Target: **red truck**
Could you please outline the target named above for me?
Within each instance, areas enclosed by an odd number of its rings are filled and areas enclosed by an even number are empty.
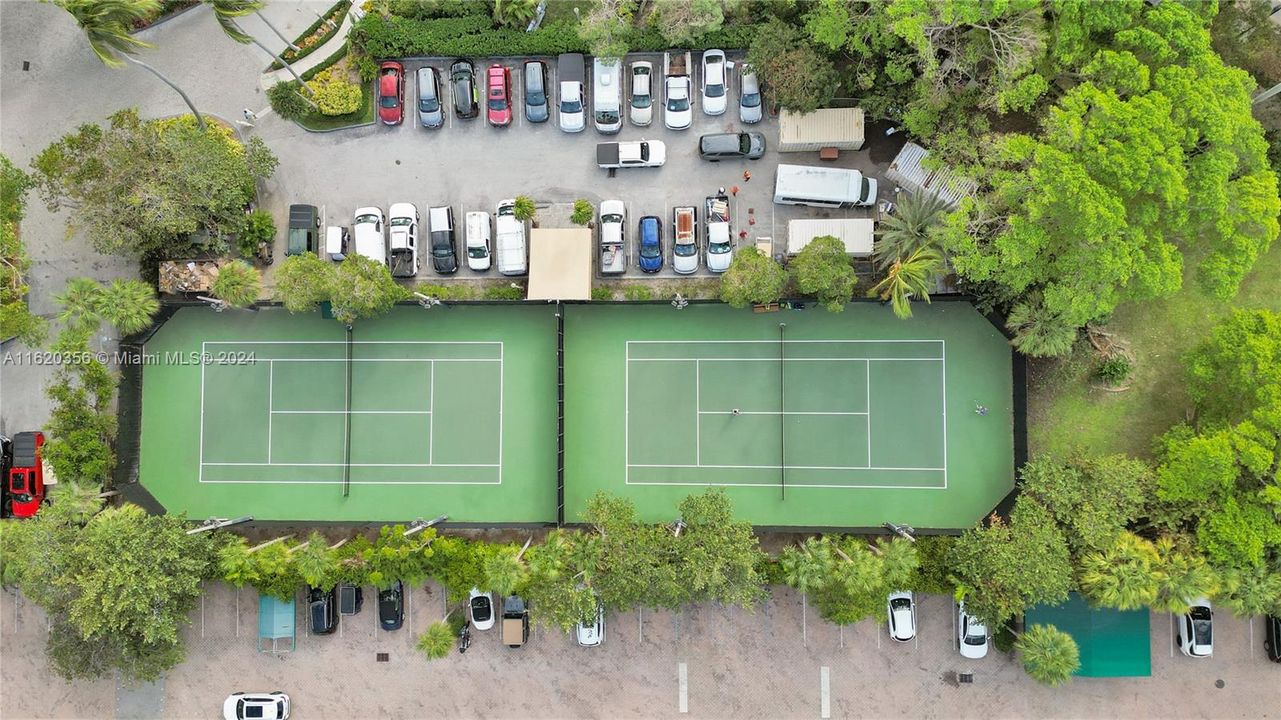
[[[16,433],[12,442],[12,463],[8,469],[5,487],[4,507],[5,515],[20,518],[27,518],[35,515],[45,498],[46,491],[41,449],[45,441],[43,433],[37,431]]]

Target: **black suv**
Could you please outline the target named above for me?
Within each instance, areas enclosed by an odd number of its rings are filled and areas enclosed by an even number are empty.
[[[1266,615],[1264,620],[1265,630],[1264,646],[1268,659],[1274,662],[1281,663],[1281,617],[1270,615]]]
[[[477,117],[479,112],[477,92],[474,75],[474,66],[468,61],[459,58],[451,65],[450,74],[454,107],[457,117],[464,119],[469,119]]]
[[[402,627],[404,614],[404,587],[402,581],[398,580],[389,588],[378,592],[378,613],[380,626],[383,630],[390,631],[396,630]]]
[[[318,209],[314,205],[302,204],[292,204],[289,209],[289,215],[288,238],[286,250],[287,257],[317,251],[317,237],[320,220]]]
[[[338,615],[337,589],[324,590],[312,587],[308,589],[308,598],[312,634],[331,634],[337,629]]]
[[[766,142],[764,136],[759,133],[720,133],[701,136],[699,142],[699,151],[702,159],[714,162],[724,159],[758,159],[762,157],[766,149]]]
[[[451,206],[429,208],[429,232],[430,244],[433,266],[436,272],[440,274],[451,274],[457,272],[458,266],[454,226],[452,210]]]

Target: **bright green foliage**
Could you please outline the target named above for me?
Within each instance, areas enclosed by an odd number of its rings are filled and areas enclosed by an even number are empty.
[[[305,84],[313,91],[312,99],[317,104],[322,115],[335,116],[351,114],[360,109],[363,99],[362,87],[347,80],[345,71],[334,66],[319,73]]]
[[[1202,556],[1196,553],[1172,536],[1161,536],[1154,545],[1159,558],[1156,575],[1156,594],[1151,606],[1157,610],[1179,614],[1187,612],[1191,602],[1198,598],[1212,595],[1219,587],[1219,578]]]
[[[307,586],[328,590],[333,588],[338,583],[336,557],[327,540],[318,531],[313,531],[309,537],[307,542],[291,549],[291,557],[296,572]]]
[[[513,216],[518,220],[522,222],[527,222],[534,219],[537,209],[534,200],[528,196],[524,195],[519,195],[514,198]]]
[[[571,217],[571,222],[577,225],[584,226],[588,225],[594,218],[595,214],[594,208],[590,202],[584,199],[579,199],[574,201]]]
[[[306,99],[301,95],[298,83],[294,82],[276,82],[266,92],[269,103],[273,111],[282,118],[288,120],[298,120],[310,112],[311,108]]]
[[[725,492],[716,490],[686,496],[679,505],[679,514],[687,526],[681,535],[673,539],[673,549],[678,559],[679,571],[689,602],[711,602],[750,608],[763,599],[762,580],[756,569],[763,556],[750,523],[733,519],[731,502]]]
[[[911,256],[917,249],[938,248],[933,235],[933,229],[939,226],[948,209],[947,203],[938,196],[925,193],[900,193],[896,198],[896,210],[880,222],[874,250],[873,257],[878,267],[883,270],[888,268],[901,258]]]
[[[1028,675],[1038,682],[1054,687],[1058,686],[1067,681],[1080,667],[1079,649],[1074,639],[1068,634],[1051,625],[1038,625],[1027,628],[1015,641],[1015,649],[1020,653],[1023,666]]]
[[[191,234],[206,232],[213,239],[232,236],[243,227],[244,207],[255,198],[257,181],[271,175],[278,161],[256,136],[242,145],[228,128],[212,125],[202,131],[191,116],[142,121],[135,110],[122,110],[110,116],[106,128],[87,123],[43,150],[33,162],[35,185],[52,212],[64,207],[70,210],[72,226],[82,231],[96,249],[112,255],[177,257],[191,250]]]
[[[442,620],[431,624],[424,632],[420,634],[415,647],[424,654],[428,660],[435,660],[445,658],[454,647],[455,639],[455,634],[447,621]]]
[[[1268,554],[1281,550],[1281,525],[1277,514],[1246,497],[1228,497],[1202,517],[1196,529],[1197,545],[1216,566],[1242,568],[1256,567],[1263,564]]]
[[[1081,556],[1079,563],[1080,572],[1079,583],[1081,591],[1093,604],[1123,610],[1131,610],[1150,605],[1156,599],[1157,589],[1156,569],[1159,559],[1156,548],[1151,542],[1129,532],[1121,532],[1116,535],[1111,544],[1100,550],[1090,551]]]
[[[886,276],[869,291],[869,296],[879,297],[881,301],[890,303],[894,314],[901,319],[907,319],[912,316],[911,301],[917,299],[930,303],[929,294],[944,269],[943,257],[937,249],[930,247],[922,247],[914,250],[907,256],[897,259],[886,269]]]
[[[244,223],[237,237],[237,247],[241,256],[245,258],[255,258],[260,243],[264,242],[269,244],[273,242],[276,232],[274,221],[271,213],[261,209],[257,209],[245,215]]]
[[[486,557],[483,564],[484,582],[481,586],[487,588],[500,596],[507,596],[517,592],[526,585],[529,579],[529,569],[520,554],[520,549],[514,546],[508,545],[498,547],[496,552]]]
[[[358,319],[376,317],[389,311],[396,302],[410,298],[409,293],[393,279],[386,265],[364,256],[352,253],[337,267],[330,295],[334,316],[339,322],[350,324]]]
[[[1116,535],[1145,514],[1145,505],[1155,486],[1152,470],[1147,464],[1120,455],[1077,457],[1064,462],[1052,457],[1039,457],[1022,466],[1023,495],[1039,502],[1053,515],[1074,553],[1106,548]]]
[[[757,70],[764,85],[768,87],[770,99],[781,107],[799,112],[809,112],[827,105],[834,96],[839,82],[834,66],[828,58],[818,53],[808,42],[802,30],[775,19],[758,29],[751,42],[747,57],[748,63]]]
[[[473,586],[487,591],[493,589],[487,586],[485,576],[485,566],[487,558],[499,550],[500,546],[470,541],[455,537],[446,536],[435,538],[431,546],[432,554],[426,561],[427,572],[446,589],[451,602],[459,602],[466,598],[468,593]]]
[[[688,47],[697,37],[720,28],[724,22],[724,6],[722,0],[654,0],[654,8],[650,19],[664,39],[674,48]]]
[[[531,607],[534,620],[543,627],[569,631],[576,623],[594,618],[598,600],[591,587],[594,569],[599,561],[599,539],[591,535],[559,529],[550,532],[542,542],[529,550],[529,582],[524,594]]]
[[[627,52],[630,26],[635,4],[630,0],[597,0],[589,11],[583,14],[577,24],[577,36],[587,44],[591,54],[597,57],[609,59],[621,59]]]
[[[918,567],[918,557],[912,543],[902,538],[878,538],[875,545],[869,545],[863,537],[809,537],[802,545],[785,548],[779,560],[784,572],[784,581],[799,592],[810,595],[823,618],[838,624],[851,624],[884,611],[885,598],[891,592],[907,588]]]
[[[68,514],[48,508],[35,518],[5,529],[6,566],[6,578],[17,578],[19,590],[57,620],[50,632],[49,651],[54,670],[64,678],[97,677],[117,669],[129,680],[152,680],[182,660],[184,652],[179,632],[198,599],[202,581],[211,567],[211,541],[207,535],[188,536],[186,520],[180,516],[151,516],[137,506],[127,505],[98,512],[81,529]]]
[[[831,236],[823,236],[814,239],[791,261],[790,268],[798,289],[802,294],[812,295],[830,311],[835,312],[843,311],[845,304],[851,300],[857,279],[849,258],[841,241]]]
[[[1199,418],[1204,422],[1232,422],[1240,420],[1261,404],[1275,388],[1281,388],[1281,317],[1270,310],[1239,310],[1215,327],[1210,335],[1185,356],[1188,380],[1188,393],[1196,403]]]
[[[30,262],[19,236],[19,223],[25,213],[25,196],[33,181],[29,176],[13,165],[6,156],[0,154],[0,341],[16,336],[29,346],[39,345],[46,337],[47,327],[43,319],[30,313],[26,303],[27,286],[26,275]]]
[[[155,290],[152,286],[139,280],[126,280],[118,279],[101,288],[96,301],[96,311],[100,317],[114,327],[122,335],[129,335],[142,331],[151,325],[152,319],[160,307]]]
[[[252,583],[257,577],[254,559],[245,537],[233,535],[229,536],[224,535],[222,544],[216,549],[216,561],[218,574],[225,581],[235,587],[239,588]]]
[[[1138,16],[1143,6],[1142,0],[1114,0],[1110,2],[1097,2],[1093,0],[1055,0],[1051,5],[1054,14],[1052,56],[1061,66],[1074,67],[1083,64],[1094,55],[1102,38],[1109,34],[1130,26]]]
[[[333,263],[327,262],[313,253],[304,253],[286,258],[275,272],[275,297],[290,313],[301,313],[314,312],[322,301],[328,300],[335,280],[335,269]]]
[[[991,627],[995,627],[1032,606],[1043,603],[1056,604],[1066,599],[1073,575],[1067,543],[1049,511],[1029,497],[1019,497],[1009,522],[993,515],[987,525],[966,531],[951,548],[948,559],[958,586],[958,594],[963,595],[967,609]]]
[[[787,274],[781,265],[754,247],[748,246],[736,250],[730,267],[722,276],[720,292],[721,300],[734,307],[741,308],[753,304],[763,304],[776,301],[782,296],[787,280]]]
[[[1220,590],[1216,595],[1217,600],[1240,617],[1248,617],[1261,614],[1281,615],[1281,562],[1274,561],[1269,565],[1263,565],[1245,569],[1229,569],[1222,572],[1220,578],[1221,583]]]
[[[214,297],[221,299],[235,307],[248,307],[256,302],[261,290],[261,277],[257,269],[242,261],[236,260],[222,266],[218,275],[212,284],[211,292]]]
[[[359,549],[360,564],[365,574],[362,584],[368,583],[380,589],[390,588],[397,579],[409,584],[418,584],[429,576],[429,564],[433,555],[433,544],[436,538],[436,529],[429,528],[409,536],[405,535],[406,529],[404,525],[397,524],[393,526],[383,526],[376,541],[372,545]]]
[[[523,30],[536,15],[538,0],[494,0],[493,18],[498,24]]]
[[[661,526],[642,524],[637,517],[635,507],[630,501],[598,493],[589,502],[582,519],[600,539],[600,559],[593,573],[592,585],[607,606],[623,612],[638,607],[676,607],[683,595],[682,583],[675,566],[667,561],[671,532]]]
[[[946,557],[957,538],[947,535],[918,536],[914,546],[918,560],[918,566],[908,583],[908,587],[919,592],[953,596],[956,590],[955,583],[951,577]]]
[[[89,352],[88,338],[98,323],[95,319],[92,326],[70,326],[60,334],[52,350],[76,361],[59,366],[45,392],[53,402],[51,417],[45,428],[48,437],[42,453],[61,481],[99,487],[106,483],[114,467],[115,459],[113,445],[117,428],[117,419],[112,404],[117,384],[117,376],[98,358]]]

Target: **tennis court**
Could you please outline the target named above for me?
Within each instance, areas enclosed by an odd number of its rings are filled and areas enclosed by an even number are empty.
[[[992,509],[1013,487],[1013,405],[1010,348],[1002,335],[967,303],[947,302],[919,308],[914,319],[902,322],[877,304],[852,304],[840,315],[818,310],[755,314],[719,306],[573,307],[566,312],[566,373],[575,381],[566,388],[566,519],[574,520],[597,489],[631,497],[646,520],[672,520],[679,498],[708,486],[727,488],[739,514],[760,525],[874,527],[886,522],[908,523],[921,528],[964,528]]]
[[[280,309],[216,314],[205,308],[184,308],[168,321],[146,345],[148,364],[143,371],[143,418],[140,480],[171,511],[185,511],[194,517],[252,515],[261,520],[402,520],[446,514],[458,522],[554,522],[556,515],[556,319],[553,307],[457,307],[445,308],[398,307],[386,317],[358,323],[349,337],[341,324],[312,315],[292,315]]]

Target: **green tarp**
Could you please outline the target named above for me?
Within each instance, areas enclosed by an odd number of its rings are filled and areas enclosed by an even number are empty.
[[[1145,677],[1151,675],[1150,630],[1150,612],[1146,609],[1127,611],[1090,607],[1078,593],[1071,593],[1067,601],[1057,606],[1037,606],[1026,613],[1025,626],[1040,624],[1052,625],[1072,636],[1079,646],[1081,666],[1076,675],[1086,677]]]

